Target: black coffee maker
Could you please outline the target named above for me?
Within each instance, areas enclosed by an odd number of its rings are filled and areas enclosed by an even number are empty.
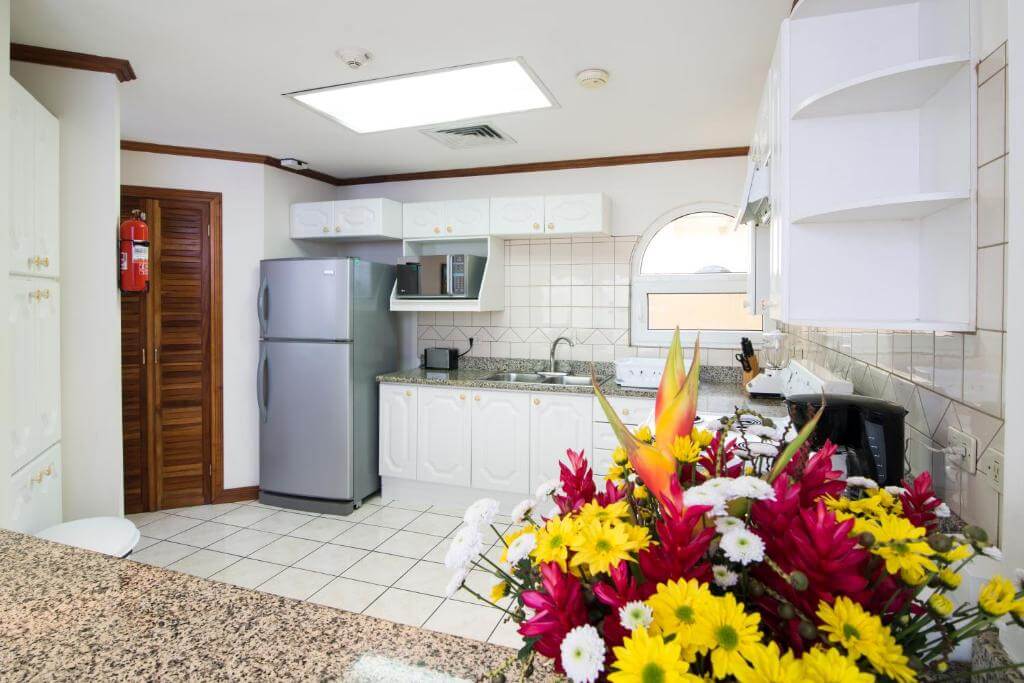
[[[862,476],[873,480],[882,486],[899,485],[904,475],[904,421],[907,411],[898,405],[883,400],[857,395],[806,394],[790,396],[786,400],[788,413],[795,427],[799,430],[812,418],[824,401],[825,407],[821,418],[810,440],[813,448],[817,449],[828,439],[846,456],[847,476]]]

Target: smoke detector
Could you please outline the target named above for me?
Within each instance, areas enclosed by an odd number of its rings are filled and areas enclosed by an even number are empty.
[[[360,68],[372,59],[371,53],[364,48],[358,47],[349,47],[338,49],[335,53],[338,58],[350,68],[355,70]]]
[[[578,83],[583,87],[587,89],[598,89],[606,85],[610,77],[609,73],[604,69],[587,69],[578,73],[576,77]]]
[[[281,167],[293,170],[305,170],[309,168],[309,164],[298,159],[292,158],[283,158],[278,161]]]

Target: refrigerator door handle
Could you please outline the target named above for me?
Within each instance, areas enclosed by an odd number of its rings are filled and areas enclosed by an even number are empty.
[[[267,278],[262,277],[257,298],[257,310],[260,333],[261,337],[266,335],[267,321],[267,312],[269,300],[269,284]]]
[[[261,348],[257,371],[257,396],[261,422],[266,423],[268,419],[269,403],[269,351],[265,345]]]

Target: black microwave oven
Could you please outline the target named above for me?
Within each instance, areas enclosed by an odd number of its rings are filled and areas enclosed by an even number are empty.
[[[416,261],[411,260],[397,265],[397,283],[396,294],[398,298],[418,299],[462,298],[478,299],[487,258],[466,254],[449,254],[420,256]]]

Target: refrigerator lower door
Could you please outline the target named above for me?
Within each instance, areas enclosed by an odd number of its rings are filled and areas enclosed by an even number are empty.
[[[353,493],[352,403],[351,395],[352,347],[347,343],[280,341],[262,341],[260,347],[257,383],[260,419],[260,487],[270,493],[328,500],[351,500]]]
[[[279,339],[352,340],[351,317],[352,261],[348,259],[281,259],[262,261],[260,265],[260,281],[257,304],[257,311],[261,337]]]

